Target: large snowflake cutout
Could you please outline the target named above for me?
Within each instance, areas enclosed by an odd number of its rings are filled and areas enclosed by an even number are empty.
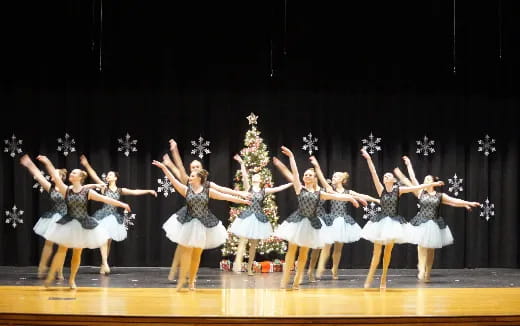
[[[132,152],[137,152],[137,150],[136,145],[138,141],[134,139],[135,140],[131,140],[131,136],[127,132],[123,140],[123,138],[118,138],[119,147],[117,149],[118,152],[123,152],[126,157],[128,157],[131,151]]]
[[[378,137],[377,138],[373,136],[372,131],[367,139],[362,139],[362,143],[364,148],[369,154],[373,154],[377,151],[381,151],[381,146],[378,144],[380,144],[382,139]]]
[[[23,140],[19,139],[13,134],[10,140],[5,138],[4,143],[5,144],[4,151],[5,153],[9,153],[9,155],[13,158],[18,154],[22,153],[22,149],[21,146],[23,142]]]
[[[37,182],[33,185],[33,189],[39,189],[40,193],[43,193],[45,190],[39,182]],[[47,181],[50,181],[51,177],[45,173],[46,172],[40,170],[41,173]],[[32,178],[36,180],[36,178],[34,177]]]
[[[457,197],[459,193],[463,191],[462,182],[463,184],[463,180],[461,177],[460,180],[456,174],[454,174],[453,178],[449,178],[448,181],[449,185],[450,185],[448,189],[449,192],[453,193],[453,195]]]
[[[495,207],[493,203],[490,203],[489,199],[487,197],[486,200],[480,206],[481,210],[480,215],[481,217],[485,217],[487,222],[491,217],[495,216],[495,212],[494,209]]]
[[[310,156],[313,152],[318,150],[318,146],[316,145],[318,140],[316,137],[313,137],[311,132],[308,132],[310,133],[306,136],[302,138],[304,143],[304,144],[302,147],[302,149],[308,152]]]
[[[75,146],[75,140],[67,133],[66,132],[64,138],[58,138],[57,140],[58,144],[57,151],[62,152],[64,156],[68,156],[68,154],[76,151]]]
[[[481,145],[478,147],[478,151],[481,152],[482,152],[487,156],[491,153],[496,151],[496,149],[494,145],[496,143],[495,139],[491,138],[490,136],[486,134],[484,138],[484,140],[478,140],[478,144]]]
[[[374,203],[375,202],[369,202],[371,203],[364,207],[363,208],[363,209],[365,213],[363,216],[363,219],[370,219],[375,216],[381,211],[381,207]]]
[[[22,217],[20,217],[24,214],[24,210],[18,210],[18,208],[14,205],[11,211],[5,211],[6,218],[5,223],[11,224],[12,228],[16,228],[17,225],[25,223],[24,222]]]
[[[416,143],[418,147],[417,148],[416,153],[418,154],[422,154],[425,156],[429,156],[427,155],[432,154],[436,151],[435,150],[433,146],[435,145],[435,141],[430,139],[425,135],[423,139],[424,140],[417,140]]]
[[[196,155],[201,159],[203,158],[205,154],[210,154],[211,152],[209,149],[210,141],[205,140],[201,135],[196,143],[196,141],[191,141],[191,143],[194,148],[191,152],[191,154]]]
[[[124,215],[123,213],[124,219],[124,224],[123,224],[126,230],[128,230],[130,226],[133,226],[135,220],[136,214],[131,214],[126,210],[124,210]]]
[[[164,197],[168,197],[168,195],[173,193],[176,191],[175,190],[169,179],[165,176],[164,175],[163,179],[158,179],[157,181],[159,185],[156,192],[163,193]]]

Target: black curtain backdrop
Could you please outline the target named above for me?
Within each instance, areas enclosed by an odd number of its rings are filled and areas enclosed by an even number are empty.
[[[190,142],[201,136],[210,141],[211,154],[202,160],[213,182],[230,187],[237,165],[231,157],[241,149],[248,124],[245,118],[251,111],[259,115],[259,127],[272,155],[284,159],[278,149],[283,144],[294,150],[301,172],[310,165],[301,139],[310,132],[319,139],[317,156],[327,177],[335,171],[348,171],[352,176],[349,187],[359,192],[376,195],[365,160],[360,155],[361,141],[371,134],[381,138],[382,150],[372,156],[380,175],[398,166],[405,170],[400,157],[405,154],[412,158],[419,181],[430,172],[446,182],[455,175],[464,180],[464,190],[458,197],[483,203],[487,197],[495,206],[495,216],[486,222],[477,208],[471,212],[443,205],[442,212],[455,237],[455,244],[436,252],[435,268],[518,267],[520,255],[519,234],[519,154],[518,119],[515,112],[519,105],[518,81],[520,49],[517,42],[520,4],[512,0],[478,2],[457,0],[455,57],[453,50],[453,2],[438,1],[303,3],[288,1],[286,13],[284,1],[182,3],[103,0],[102,28],[100,16],[100,0],[98,1],[12,2],[3,6],[1,23],[3,63],[0,67],[0,136],[6,141],[14,134],[23,141],[22,150],[33,158],[40,153],[49,156],[56,166],[71,169],[79,166],[78,154],[85,153],[99,174],[113,169],[120,172],[120,187],[157,189],[162,172],[150,164],[168,151],[168,139],[176,138],[186,166],[194,157]],[[29,173],[7,153],[0,154],[0,206],[3,218],[14,205],[23,210],[24,223],[15,228],[0,222],[0,265],[37,265],[43,242],[31,229],[41,214],[51,206],[46,197],[31,187],[35,183]],[[125,197],[137,215],[126,241],[114,244],[109,263],[116,266],[169,266],[175,246],[165,236],[160,225],[184,203],[177,193],[167,197]],[[372,247],[368,241],[345,245],[341,267],[368,268]],[[414,268],[417,262],[415,246],[399,245],[394,248],[392,268]],[[282,221],[297,206],[293,190],[276,195]],[[117,151],[118,141],[128,132],[137,142],[138,151],[127,157]],[[67,133],[76,141],[76,151],[65,157],[56,150],[58,139]],[[435,141],[435,153],[427,157],[416,154],[416,142],[426,135]],[[415,196],[403,195],[400,212],[409,220],[417,210]],[[479,141],[487,134],[496,140],[496,152],[486,156],[477,150]],[[221,257],[219,249],[205,251],[201,265],[217,267]],[[211,208],[227,226],[229,204],[212,200]],[[86,249],[82,264],[99,264],[99,251]],[[273,171],[276,184],[286,182],[277,171]],[[354,216],[364,226],[361,208]],[[91,210],[101,206],[93,202]]]

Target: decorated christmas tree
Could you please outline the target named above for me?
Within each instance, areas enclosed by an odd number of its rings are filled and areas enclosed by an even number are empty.
[[[245,146],[240,152],[240,154],[250,177],[255,174],[260,174],[263,187],[274,187],[271,170],[267,166],[270,159],[266,144],[260,136],[260,132],[256,127],[258,116],[251,113],[247,118],[251,127],[246,133],[244,141]],[[287,247],[286,243],[282,240],[271,236],[270,238],[260,241],[256,251],[258,259],[268,259],[283,258]],[[276,204],[274,194],[266,194],[263,207],[264,213],[273,227],[274,230],[278,224],[278,208]],[[222,250],[222,254],[224,258],[230,258],[235,256],[239,242],[239,238],[228,232],[228,238]],[[246,207],[245,204],[231,207],[229,220],[231,224],[234,220]],[[237,190],[244,190],[241,170],[237,169],[234,179],[234,188]],[[248,248],[245,252],[247,257]]]

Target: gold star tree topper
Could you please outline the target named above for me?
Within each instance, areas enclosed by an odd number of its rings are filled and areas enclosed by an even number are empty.
[[[256,116],[252,111],[251,113],[248,117],[247,115],[247,120],[249,121],[249,125],[256,125],[257,123],[258,116]]]

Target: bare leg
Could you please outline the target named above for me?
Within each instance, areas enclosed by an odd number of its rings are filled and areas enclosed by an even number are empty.
[[[195,290],[195,281],[200,264],[201,256],[203,249],[201,248],[193,248],[192,251],[191,265],[190,269],[189,282],[189,289],[191,290]]]
[[[418,263],[417,268],[418,266],[418,273],[417,278],[420,280],[424,280],[425,270],[425,269],[427,262],[427,248],[425,248],[421,246],[417,246],[418,256]]]
[[[430,276],[434,260],[435,250],[435,248],[427,248],[427,257],[425,269],[425,273],[424,278],[425,282],[429,282],[430,280]]]
[[[61,246],[59,246],[57,251],[54,256],[46,279],[43,286],[47,287],[51,285],[51,284],[55,279],[56,272],[63,266],[67,250],[67,247]]]
[[[108,240],[107,243],[103,244],[99,249],[101,254],[102,262],[100,270],[100,274],[109,275],[110,273],[110,269],[107,262],[108,260],[108,248],[109,244]]]
[[[243,238],[239,238],[239,243],[237,248],[235,260],[233,264],[233,272],[237,272],[235,273],[241,272],[242,263],[245,250],[248,240],[249,239]]]
[[[50,241],[46,240],[44,244],[44,246],[41,253],[41,256],[38,269],[38,274],[37,274],[40,279],[45,277],[48,270],[49,261],[52,254],[53,248],[53,243]]]
[[[178,244],[175,251],[172,259],[172,263],[168,278],[168,280],[172,281],[174,280],[177,273],[177,270],[180,264],[181,264],[180,259],[181,261],[181,252],[182,250],[181,245]]]
[[[380,289],[386,289],[387,274],[388,270],[390,264],[392,251],[394,244],[393,242],[385,244],[385,248],[383,260],[383,270],[381,278]]]
[[[374,243],[373,254],[370,267],[364,286],[364,288],[370,288],[375,272],[379,264],[382,247],[382,245],[378,243]]]
[[[191,268],[191,264],[192,248],[183,246],[178,244],[176,251],[176,255],[180,261],[180,271],[178,280],[177,285],[177,291],[182,291],[187,279],[187,276]]]
[[[318,260],[321,250],[322,249],[312,249],[311,252],[311,257],[309,265],[308,275],[310,283],[311,282],[316,282],[315,275],[315,270]]]
[[[76,289],[76,287],[75,278],[79,269],[81,261],[82,248],[74,248],[73,250],[73,254],[71,262],[71,271],[69,279],[69,285],[71,289]]]
[[[285,256],[285,266],[284,266],[282,278],[280,286],[282,289],[287,287],[287,283],[288,283],[291,271],[291,269],[294,264],[295,259],[296,251],[299,247],[295,244],[289,242],[288,247],[288,249]]]
[[[299,289],[299,286],[302,281],[304,273],[305,267],[307,261],[309,249],[308,247],[300,247],[298,256],[297,269],[295,277],[293,283],[293,289]]]
[[[344,244],[340,242],[335,242],[334,245],[333,258],[332,277],[332,278],[336,280],[338,279],[338,275],[339,263],[340,263],[343,246]]]
[[[319,258],[319,260],[316,274],[317,278],[321,278],[325,269],[325,266],[329,258],[330,254],[331,244],[325,244],[325,245],[322,249]]]
[[[249,276],[253,276],[254,274],[252,268],[256,253],[256,249],[259,242],[259,240],[257,239],[251,239],[249,245],[249,253],[248,270],[248,274]]]

